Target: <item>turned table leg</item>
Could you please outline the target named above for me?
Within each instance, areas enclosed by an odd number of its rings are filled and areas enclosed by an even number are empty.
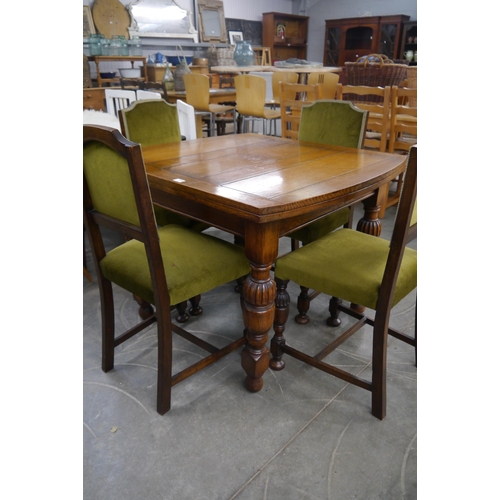
[[[241,363],[246,374],[245,387],[252,392],[257,392],[262,389],[264,382],[262,377],[269,366],[270,352],[267,346],[268,332],[272,327],[274,319],[276,287],[270,272],[278,253],[278,226],[274,223],[260,225],[249,222],[246,227],[245,242],[245,252],[250,263],[251,271],[243,286],[242,308],[247,342],[242,352]]]

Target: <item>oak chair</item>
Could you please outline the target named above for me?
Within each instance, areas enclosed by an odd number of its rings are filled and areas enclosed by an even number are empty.
[[[338,82],[340,77],[338,73],[320,73],[314,72],[309,74],[307,82],[309,84],[319,84],[321,87],[321,91],[322,99],[337,99]]]
[[[417,89],[392,86],[391,97],[392,102],[389,137],[389,145],[388,149],[391,154],[397,152],[407,154],[412,145],[416,144],[417,140]],[[402,186],[402,176],[398,176],[394,181],[396,185],[395,191],[389,191],[390,183],[386,187],[387,192],[382,203],[379,216],[384,217],[387,208],[398,203]]]
[[[382,152],[386,152],[389,138],[391,103],[391,89],[389,86],[381,87],[357,86],[339,84],[338,89],[339,99],[351,101],[357,108],[365,110],[369,112],[364,144],[364,148],[376,149]]]
[[[236,123],[236,112],[235,107],[230,105],[214,104],[210,104],[210,80],[208,76],[203,74],[189,73],[183,76],[186,92],[186,102],[195,108],[195,114],[207,114],[209,117],[209,123],[208,136],[215,136],[215,123],[217,115],[221,115],[229,113],[233,113],[233,118],[234,134],[237,130]]]
[[[301,111],[304,105],[313,103],[321,98],[321,92],[320,85],[280,82],[280,102],[281,124],[282,138],[298,139],[299,126],[301,118]]]
[[[294,84],[298,83],[299,74],[295,72],[272,72],[272,99],[268,99],[266,102],[267,105],[271,105],[273,107],[277,107],[280,105],[281,91],[281,82]]]
[[[307,364],[371,392],[372,396],[372,414],[382,420],[386,414],[386,375],[388,334],[414,347],[416,356],[416,325],[414,337],[389,328],[390,310],[417,286],[417,251],[405,247],[411,238],[416,237],[416,230],[410,230],[417,190],[417,148],[411,149],[393,233],[390,241],[350,229],[340,229],[278,259],[275,266],[275,275],[277,290],[274,328],[275,334],[271,342],[271,355],[270,368],[281,371],[285,366],[282,354],[287,354]],[[284,337],[285,325],[288,317],[290,300],[286,287],[290,280],[316,289],[340,299],[332,299],[330,306],[332,317],[338,316],[338,312],[343,311],[358,321],[342,333],[315,355],[309,355],[288,345]],[[372,370],[371,381],[322,360],[364,325],[373,325]],[[340,298],[375,310],[375,317],[371,319],[348,307],[342,306]]]
[[[263,134],[267,135],[267,122],[271,121],[270,133],[272,133],[272,124],[274,123],[276,135],[276,122],[280,117],[280,110],[266,108],[266,80],[259,76],[244,74],[234,77],[236,92],[237,111],[242,120],[242,131],[245,132],[248,128],[248,122],[252,121],[252,125],[256,120],[262,120],[263,124]]]
[[[198,233],[176,225],[168,225],[158,229],[156,222],[140,145],[127,140],[118,131],[109,128],[84,126],[83,136],[84,206],[84,222],[90,239],[100,292],[102,327],[102,368],[106,373],[114,367],[114,351],[117,346],[156,322],[158,343],[157,410],[162,416],[171,408],[171,387],[246,343],[243,335],[223,347],[214,346],[171,323],[171,307],[193,297],[233,280],[239,280],[249,272],[249,265],[242,248],[206,234]],[[114,284],[133,294],[142,307],[142,321],[125,332],[115,337],[113,290]],[[208,356],[175,374],[172,370],[172,333],[176,333],[208,352]],[[107,252],[102,241],[101,227],[119,231],[128,236],[129,241]]]

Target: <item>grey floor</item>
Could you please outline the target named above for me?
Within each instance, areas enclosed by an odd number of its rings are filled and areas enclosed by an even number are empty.
[[[191,500],[322,499],[326,500],[363,499],[417,499],[417,372],[413,348],[391,337],[388,352],[388,394],[387,417],[381,422],[370,414],[370,393],[288,358],[283,372],[266,371],[264,387],[259,393],[249,393],[243,386],[244,377],[237,351],[173,388],[173,407],[164,417],[156,413],[156,339],[154,326],[117,348],[115,369],[104,374],[100,367],[100,311],[98,285],[83,279],[84,313],[83,358],[83,498],[90,500]],[[187,328],[205,335],[212,342],[241,336],[243,325],[238,297],[231,283],[202,296],[203,316],[190,318]],[[298,347],[322,345],[337,332],[324,324],[328,311],[328,297],[321,295],[312,302],[309,325],[301,326],[289,319],[285,333],[290,344]],[[328,358],[357,373],[369,374],[371,341],[368,327],[352,337]],[[414,332],[415,291],[393,309],[391,325],[408,332]],[[130,326],[137,318],[137,308],[129,293],[116,289],[117,328]],[[175,368],[196,360],[200,353],[190,344],[176,337],[174,347]],[[395,209],[390,207],[383,222],[383,236],[391,232]],[[293,301],[297,295],[298,286],[288,287]],[[281,249],[286,252],[290,243],[284,238]],[[210,229],[213,234],[226,238],[224,233]],[[89,252],[89,270],[95,276]]]

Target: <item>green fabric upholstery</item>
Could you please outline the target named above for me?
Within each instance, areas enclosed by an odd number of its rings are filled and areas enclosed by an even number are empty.
[[[344,208],[312,223],[300,229],[288,234],[287,236],[301,242],[305,245],[339,228],[348,222],[350,214],[350,208]]]
[[[363,144],[365,128],[368,113],[355,107],[349,102],[330,100],[321,100],[309,105],[304,105],[302,109],[299,132],[299,140],[322,144],[356,148],[361,148]],[[349,222],[350,208],[344,208],[312,223],[305,227],[288,234],[290,238],[300,241],[305,245],[339,228]]]
[[[362,148],[364,137],[368,112],[357,108],[350,102],[345,101],[325,100],[321,100],[309,105],[304,105],[302,109],[299,131],[299,140],[330,145],[357,148]]]
[[[105,214],[128,222],[135,225],[140,224],[127,162],[124,158],[103,143],[91,142],[84,146],[83,155],[83,164],[84,172],[95,209]]]
[[[176,106],[168,103],[163,100],[140,100],[135,102],[128,108],[121,110],[123,133],[129,140],[139,143],[143,146],[147,146],[181,141],[181,137]]]
[[[239,278],[250,272],[249,264],[242,248],[212,236],[200,233],[175,225],[168,225],[158,229],[165,273],[170,296],[171,305],[175,305],[192,297]],[[151,277],[144,245],[140,242],[132,240],[110,251],[101,262],[101,270],[105,278],[154,305],[154,300]]]
[[[120,111],[120,118],[124,134],[129,140],[139,143],[143,146],[162,144],[181,141],[181,137],[176,106],[170,104],[163,100],[140,100],[135,102],[129,107]],[[158,225],[177,224],[200,232],[211,226],[206,224],[154,205],[155,216]]]
[[[384,239],[349,229],[341,229],[284,256],[276,261],[275,276],[283,280],[291,280],[301,285],[375,310],[389,251],[389,241]],[[417,286],[417,251],[406,247],[394,294],[393,305],[396,304]]]

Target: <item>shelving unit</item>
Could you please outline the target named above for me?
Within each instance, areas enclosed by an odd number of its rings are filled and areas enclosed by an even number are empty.
[[[400,58],[403,59],[405,58],[404,53],[410,50],[414,52],[414,57],[412,61],[410,61],[410,66],[416,66],[417,64],[416,58],[417,46],[417,22],[404,23],[402,39]]]
[[[99,64],[102,62],[130,62],[134,68],[134,63],[138,62],[142,62],[144,67],[143,72],[144,72],[143,77],[139,78],[147,82],[148,80],[146,69],[146,57],[140,56],[89,56],[88,58],[89,62],[94,62],[96,66],[97,80],[97,86],[101,88],[103,83],[113,83],[111,82],[120,83],[120,78],[118,77],[105,79],[100,76]]]
[[[392,16],[378,16],[327,20],[325,30],[324,66],[342,66],[346,62],[355,62],[358,58],[372,53],[383,54],[392,59],[400,58],[403,25],[410,17],[406,15],[396,15]]]
[[[292,58],[307,59],[308,17],[283,13],[269,12],[270,13],[263,13],[262,45],[271,48],[271,64],[278,60],[286,60]],[[282,27],[284,31],[278,30],[278,26]],[[279,35],[283,32],[283,36]]]

